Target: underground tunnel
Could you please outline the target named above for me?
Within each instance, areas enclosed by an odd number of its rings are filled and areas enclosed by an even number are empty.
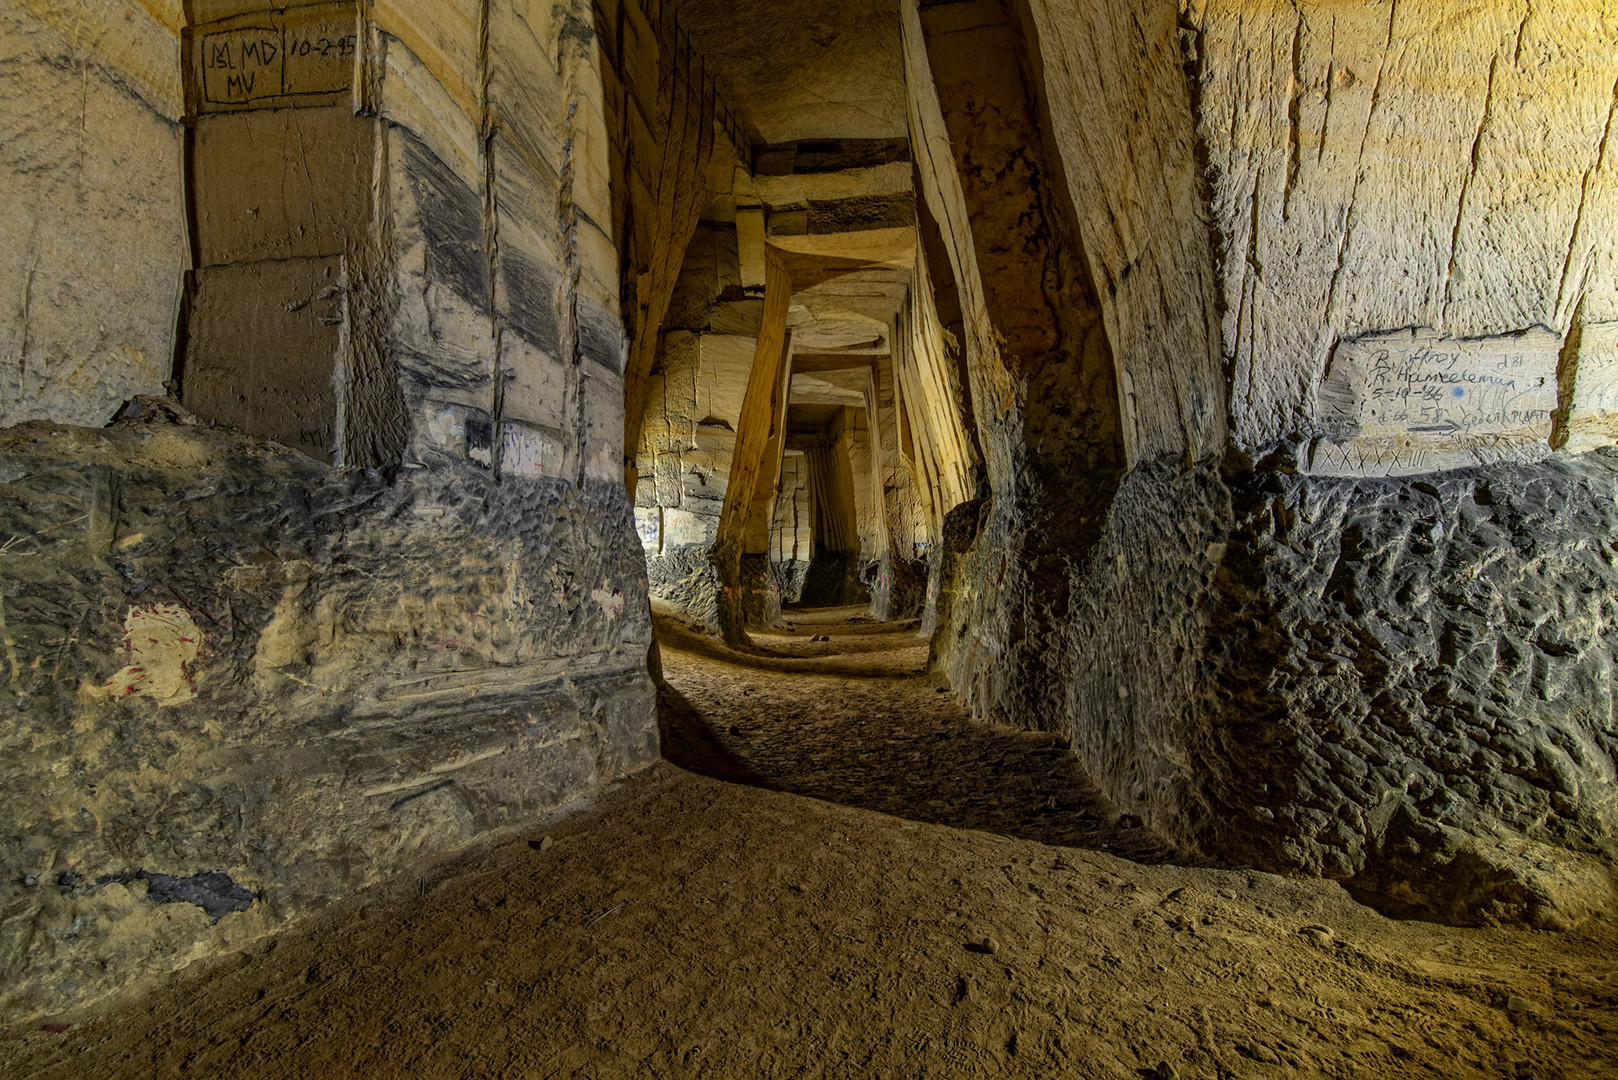
[[[1618,1064],[1618,712],[1618,159],[1618,14],[1595,0],[804,0],[6,0],[0,16],[0,622],[5,718],[0,744],[0,1057],[31,1075],[438,1076],[1608,1076]]]

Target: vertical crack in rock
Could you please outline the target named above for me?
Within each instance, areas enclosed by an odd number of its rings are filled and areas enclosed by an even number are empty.
[[[1445,271],[1444,286],[1441,308],[1446,313],[1450,302],[1451,289],[1461,232],[1469,191],[1478,169],[1483,139],[1491,118],[1496,73],[1499,58],[1497,53],[1491,60],[1487,83],[1485,100],[1471,147],[1468,172],[1463,180],[1452,230],[1449,260]]]
[[[1557,299],[1557,312],[1560,320],[1567,294],[1568,281],[1575,254],[1583,231],[1586,209],[1593,181],[1599,174],[1604,164],[1613,124],[1614,115],[1618,113],[1618,80],[1614,81],[1613,93],[1595,160],[1584,175],[1581,190],[1580,200],[1561,273]]]
[[[490,0],[482,0],[478,12],[478,73],[479,149],[483,188],[482,213],[490,326],[491,372],[489,468],[496,480],[502,476],[504,439],[502,434],[505,382],[503,367],[503,318],[500,306],[499,225],[499,197],[496,161],[496,126],[490,94],[493,75],[490,36]]]
[[[1301,72],[1301,51],[1304,19],[1300,11],[1295,27],[1291,44],[1291,72],[1288,109],[1289,135],[1289,158],[1283,195],[1282,220],[1290,220],[1290,204],[1301,166],[1301,100],[1303,92],[1303,82]]]
[[[1334,84],[1336,76],[1335,61],[1337,20],[1335,14],[1332,18],[1326,77],[1324,110],[1317,150],[1317,164],[1322,163],[1329,129],[1333,102]]]
[[[586,464],[585,437],[586,428],[584,380],[578,300],[580,276],[578,241],[579,211],[574,197],[576,129],[579,98],[571,95],[566,108],[557,198],[557,224],[561,234],[563,254],[563,305],[562,352],[567,361],[567,383],[574,405],[573,426],[575,475],[579,483],[583,481]]]
[[[1393,33],[1398,4],[1396,0],[1391,0],[1386,41],[1381,56],[1357,156],[1354,181],[1344,213],[1342,230],[1337,246],[1336,263],[1327,292],[1325,308],[1325,323],[1331,326],[1339,282],[1345,264],[1348,247],[1351,241],[1354,227],[1354,213],[1359,193],[1364,177],[1364,159],[1371,128],[1380,102],[1383,80],[1393,40]]]
[[[1241,344],[1243,311],[1248,316],[1248,364],[1246,372],[1244,397],[1249,414],[1254,408],[1253,394],[1257,379],[1256,306],[1258,298],[1258,288],[1262,275],[1257,252],[1260,223],[1260,194],[1263,172],[1262,167],[1255,172],[1245,259],[1244,279],[1238,311],[1238,323],[1233,342],[1233,359]]]
[[[1569,422],[1575,402],[1578,363],[1582,344],[1584,299],[1582,295],[1573,313],[1570,328],[1558,357],[1556,373],[1558,404],[1552,415],[1552,430],[1549,440],[1552,449],[1559,449],[1566,445],[1569,438]]]

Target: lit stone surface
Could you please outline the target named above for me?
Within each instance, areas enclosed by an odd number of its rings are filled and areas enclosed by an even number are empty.
[[[1618,12],[1597,0],[1456,5],[1437,0],[1288,4],[1235,0],[1186,0],[1184,8],[1201,103],[1198,134],[1208,153],[1214,225],[1225,252],[1223,334],[1237,444],[1250,448],[1314,432],[1321,421],[1310,393],[1340,339],[1416,326],[1457,338],[1499,336],[1542,325],[1565,337],[1579,308],[1588,324],[1618,316],[1618,236],[1610,226],[1618,200],[1618,156],[1608,151],[1615,102],[1612,57],[1618,42]]]
[[[862,605],[871,620],[918,618],[931,672],[979,720],[1044,732],[1120,811],[1197,855],[1336,879],[1376,903],[1450,920],[1568,927],[1610,911],[1615,761],[1614,439],[1618,431],[1618,151],[1611,146],[1618,14],[1591,2],[1165,0],[449,1],[19,0],[0,20],[0,511],[0,698],[16,704],[0,762],[0,919],[0,1007],[22,1015],[73,1003],[263,934],[330,899],[638,769],[655,756],[648,599],[656,597],[741,641],[793,601]]]
[[[187,256],[180,126],[179,5],[142,5],[129,0],[29,0],[0,12],[0,213],[0,425],[44,417],[97,426],[107,421],[123,401],[136,394],[160,393],[172,370],[176,319]]]
[[[1326,475],[1397,475],[1430,472],[1476,464],[1533,460],[1549,455],[1553,413],[1557,406],[1557,363],[1563,340],[1551,331],[1539,328],[1507,337],[1461,340],[1419,331],[1364,336],[1339,342],[1320,388],[1317,412],[1328,435],[1310,446],[1309,471]]]

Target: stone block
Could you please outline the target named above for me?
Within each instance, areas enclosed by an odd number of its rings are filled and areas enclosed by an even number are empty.
[[[335,380],[342,343],[345,293],[344,260],[340,257],[290,259],[206,267],[197,272],[184,376],[184,401],[196,413],[262,437],[275,439],[322,461],[332,461],[338,417]]]
[[[1367,335],[1339,342],[1320,387],[1317,413],[1327,434],[1310,448],[1309,471],[1325,475],[1404,475],[1493,462],[1534,460],[1548,454],[1553,412],[1557,406],[1557,363],[1563,339],[1541,326],[1517,334],[1475,339],[1454,339],[1426,329]]]

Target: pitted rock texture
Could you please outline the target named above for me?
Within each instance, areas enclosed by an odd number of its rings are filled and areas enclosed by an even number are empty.
[[[1202,775],[1187,755],[1195,733],[1204,723],[1197,661],[1203,645],[1215,575],[1230,528],[1229,496],[1212,461],[1187,469],[1179,459],[1160,458],[1119,476],[1110,490],[1072,498],[1066,505],[1028,500],[1012,511],[991,501],[962,504],[948,518],[935,591],[934,660],[976,715],[1002,724],[1058,733],[1069,741],[1080,762],[1115,803],[1184,843],[1192,843],[1205,812]],[[1035,556],[1025,563],[1009,556],[1018,547]]]
[[[1230,496],[1213,461],[1187,469],[1177,460],[1161,458],[1126,473],[1106,514],[1100,539],[1089,559],[1070,567],[1072,607],[1052,660],[1054,710],[1080,761],[1121,808],[1138,814],[1167,834],[1190,842],[1206,812],[1201,789],[1208,771],[1222,770],[1223,762],[1192,763],[1187,747],[1203,723],[1199,662],[1209,635],[1209,612],[1231,522]]]
[[[800,599],[809,566],[808,560],[771,561],[771,570],[783,605],[795,603]]]
[[[878,619],[901,620],[921,617],[926,602],[929,569],[927,560],[889,556],[866,566],[866,584],[872,598],[872,612]]]
[[[811,607],[831,607],[868,603],[870,598],[862,574],[862,563],[857,552],[835,551],[817,551],[809,563],[800,593],[799,604]]]
[[[1210,796],[1225,824],[1206,839],[1228,857],[1291,871],[1331,876],[1382,900],[1464,922],[1499,917],[1558,927],[1614,904],[1612,861],[1618,814],[1618,725],[1614,716],[1613,670],[1618,645],[1618,453],[1602,451],[1580,459],[1401,480],[1321,481],[1270,468],[1231,477],[1237,523],[1221,575],[1204,666],[1212,690]]]
[[[0,1011],[14,1015],[66,1007],[262,933],[419,859],[559,804],[655,761],[658,750],[646,656],[650,640],[645,584],[626,495],[615,481],[582,487],[544,478],[491,484],[473,469],[409,470],[392,486],[369,474],[336,472],[281,447],[197,424],[173,409],[151,409],[152,422],[122,422],[102,431],[34,423],[0,431],[0,687],[10,714],[0,751],[0,971]]]
[[[1006,522],[982,505],[952,516],[938,590],[935,659],[977,713],[1014,726],[1060,732],[1109,798],[1176,841],[1233,863],[1337,879],[1379,907],[1462,923],[1504,921],[1563,928],[1618,909],[1612,866],[1618,744],[1611,683],[1618,628],[1618,452],[1578,460],[1396,480],[1322,480],[1271,467],[1222,477],[1217,466],[1160,460],[1124,474],[1089,557],[1067,562],[1069,604],[1039,640],[1041,664],[1014,678],[989,656],[1026,657],[1031,623],[1009,619],[1008,582],[1027,590],[1029,578],[993,571]]]
[[[707,547],[694,545],[669,549],[659,556],[646,558],[650,595],[659,602],[672,606],[713,629],[719,626],[718,601],[721,585],[710,561]]]
[[[765,627],[777,625],[781,620],[782,597],[777,580],[767,556],[762,554],[745,554],[741,556],[739,579],[731,588],[740,596],[745,625],[749,627]]]

